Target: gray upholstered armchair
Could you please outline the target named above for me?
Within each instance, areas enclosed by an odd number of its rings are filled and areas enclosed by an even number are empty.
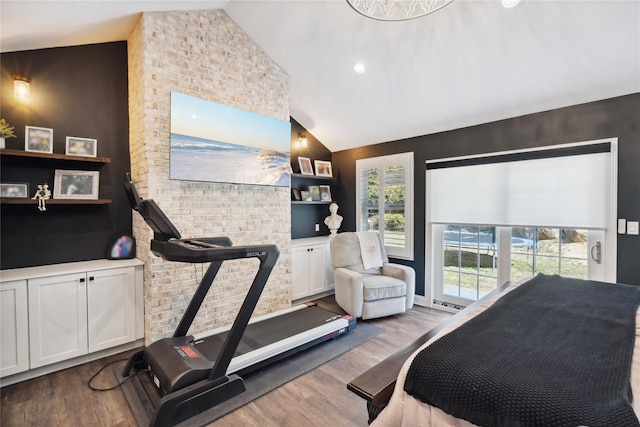
[[[334,271],[335,295],[336,301],[346,312],[355,317],[365,319],[380,317],[404,312],[413,306],[415,289],[415,271],[410,267],[398,264],[390,263],[378,233],[374,232],[359,233],[353,232],[344,232],[336,235],[331,241],[331,258]]]

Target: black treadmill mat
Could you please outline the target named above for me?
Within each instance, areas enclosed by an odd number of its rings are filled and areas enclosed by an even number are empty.
[[[297,334],[322,325],[323,325],[342,316],[316,306],[311,306],[306,308],[280,315],[248,325],[234,355],[236,357],[290,337]],[[224,332],[197,340],[194,345],[207,359],[214,361],[219,354],[228,333]]]
[[[285,359],[266,366],[243,377],[247,390],[244,392],[181,423],[176,427],[198,427],[207,425],[275,389],[325,363],[378,335],[383,332],[382,328],[366,322],[358,322],[357,326],[352,331],[333,340],[327,341],[317,346],[295,354]],[[140,373],[131,381],[125,381],[122,386],[126,399],[132,410],[139,427],[148,427],[152,414],[148,414],[152,407],[148,402],[144,391],[136,391],[142,387],[139,383]],[[122,367],[117,367],[114,371],[120,382],[124,379],[121,375]]]

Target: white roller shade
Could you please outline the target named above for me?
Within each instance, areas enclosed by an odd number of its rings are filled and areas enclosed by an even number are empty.
[[[568,155],[560,150],[551,150],[547,153],[536,152],[535,157],[542,157],[546,154],[558,156],[542,158],[511,160],[510,156],[495,156],[479,161],[488,163],[460,165],[458,161],[427,165],[428,218],[431,223],[458,224],[485,224],[511,226],[526,226],[605,229],[609,220],[611,183],[611,156],[608,144],[599,144],[580,150],[588,153]]]

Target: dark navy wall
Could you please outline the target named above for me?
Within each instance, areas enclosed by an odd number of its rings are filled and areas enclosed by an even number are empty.
[[[328,228],[324,225],[324,220],[330,213],[326,204],[311,204],[305,205],[297,204],[291,206],[291,231],[292,239],[321,236],[330,234]],[[291,141],[292,145],[291,162],[291,166],[294,173],[300,173],[298,157],[306,157],[310,159],[313,165],[314,160],[319,160],[332,161],[332,154],[328,149],[293,118],[291,118]],[[305,189],[310,185],[331,185],[332,198],[336,198],[337,189],[333,181],[319,180],[311,178],[299,177],[294,176],[292,179],[292,188]],[[308,144],[307,148],[296,148],[296,143],[300,133],[306,134],[308,140]],[[315,224],[319,224],[319,231],[315,231]]]
[[[130,166],[129,147],[127,42],[116,42],[103,44],[6,53],[0,55],[1,73],[0,116],[14,126],[17,138],[7,139],[6,148],[24,150],[25,125],[52,128],[54,132],[54,153],[65,154],[66,135],[93,138],[98,140],[98,156],[111,158],[111,162],[103,166],[93,163],[73,163],[36,159],[24,159],[2,156],[1,182],[28,182],[32,196],[37,184],[47,181],[53,187],[54,169],[100,170],[100,198],[113,199],[109,205],[50,205],[46,212],[39,212],[35,205],[1,205],[0,267],[3,269],[105,258],[110,239],[118,232],[131,232],[131,211],[123,186],[123,176]],[[14,100],[11,75],[17,72],[31,76],[32,101],[25,106]]]
[[[430,159],[467,155],[617,137],[619,141],[618,192],[618,218],[640,221],[640,93],[588,103],[440,133],[433,134],[332,153],[334,173],[338,176],[336,184],[340,190],[334,196],[341,207],[341,213],[344,218],[341,231],[355,231],[356,191],[355,163],[357,159],[411,151],[415,153],[415,210],[414,214],[415,228],[415,261],[406,263],[416,268],[417,294],[424,295],[425,260],[425,162]],[[617,281],[640,286],[640,236],[618,235]]]

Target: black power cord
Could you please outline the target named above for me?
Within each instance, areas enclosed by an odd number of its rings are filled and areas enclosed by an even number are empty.
[[[117,388],[133,377],[129,376],[117,384],[111,387],[102,389],[92,386],[92,381],[106,368],[114,364],[129,360],[127,359],[119,359],[106,364],[97,372],[90,378],[88,382],[88,386],[91,390],[96,391],[109,391]]]

